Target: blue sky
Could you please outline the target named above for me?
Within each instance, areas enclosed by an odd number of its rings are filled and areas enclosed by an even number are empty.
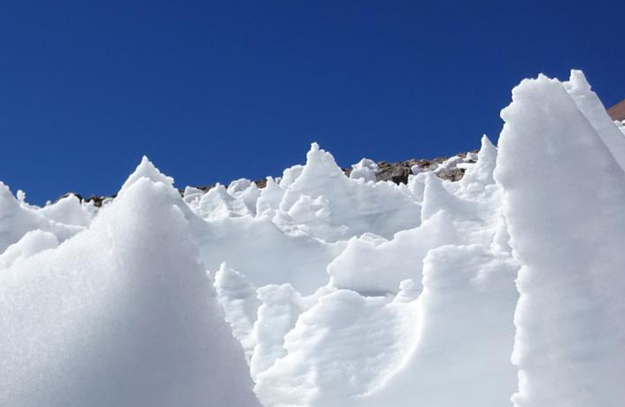
[[[482,132],[496,139],[502,125],[498,112],[510,102],[510,89],[523,78],[543,73],[566,79],[570,68],[582,68],[606,106],[625,98],[625,59],[622,48],[625,26],[625,1],[430,1],[157,1],[7,1],[0,2],[0,178],[14,190],[25,189],[30,201],[41,203],[67,192],[110,194],[116,191],[145,153],[181,187],[280,174],[283,167],[302,162],[311,140],[333,153],[340,165],[347,166],[365,156],[381,161],[444,156],[478,147]]]

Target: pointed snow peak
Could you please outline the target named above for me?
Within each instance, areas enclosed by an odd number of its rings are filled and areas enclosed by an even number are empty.
[[[228,272],[230,269],[225,261],[223,261],[220,265],[218,272]]]
[[[266,178],[266,183],[265,188],[269,187],[272,188],[276,187],[277,185],[273,177],[269,176],[267,177]]]
[[[204,197],[209,198],[219,197],[223,199],[230,200],[232,199],[225,186],[219,183],[217,183],[214,187],[209,190],[204,196]]]
[[[422,221],[427,219],[444,207],[443,203],[451,199],[451,195],[444,187],[441,179],[431,172],[425,174],[425,186],[422,210]]]
[[[426,176],[424,195],[421,212],[422,221],[427,220],[438,212],[443,210],[449,214],[453,219],[473,219],[476,215],[474,202],[468,201],[460,198],[446,189],[445,184],[450,181],[444,181],[431,172]]]
[[[311,144],[311,147],[307,154],[307,163],[302,171],[302,175],[307,174],[307,176],[313,175],[314,176],[331,176],[344,175],[342,171],[336,162],[332,154],[320,148],[316,142]]]
[[[466,185],[477,182],[484,185],[488,185],[494,183],[493,174],[495,169],[497,156],[497,147],[490,141],[486,135],[483,135],[481,142],[481,146],[476,164],[469,167],[465,175],[461,181],[462,185]]]
[[[21,189],[17,191],[16,196],[18,201],[23,204],[26,202],[26,193],[22,190]]]
[[[492,143],[488,137],[484,134],[481,139],[481,148],[479,153],[478,154],[478,159],[483,156],[489,157],[495,155],[496,155],[497,147]]]
[[[490,140],[486,134],[483,134],[482,138],[481,139],[481,148],[480,152],[481,152],[486,149],[496,149],[496,147]]]
[[[592,89],[586,78],[584,74],[581,70],[571,70],[570,75],[569,81],[564,83],[565,88],[570,92],[588,92]]]
[[[254,297],[256,288],[248,282],[244,274],[228,266],[226,262],[221,262],[219,269],[215,274],[215,279],[214,284],[220,295],[225,291],[231,291],[235,293],[242,288],[246,289],[251,286],[254,291]]]
[[[569,81],[562,84],[575,103],[577,107],[589,122],[601,138],[619,164],[620,167],[625,170],[625,141],[620,131],[608,114],[604,106],[599,98],[591,88],[584,75],[581,71],[572,70]]]
[[[480,179],[481,181],[488,182],[493,182],[492,175],[495,167],[497,155],[497,148],[489,139],[486,135],[483,135],[481,141],[481,147],[479,153],[478,151],[477,167],[479,167],[484,174],[482,174],[485,178]]]
[[[237,281],[237,272],[229,267],[226,262],[222,262],[218,270],[214,276],[214,285],[218,292],[222,291],[224,287],[229,287],[232,283]]]
[[[140,178],[147,178],[153,182],[160,182],[173,187],[174,179],[163,174],[154,165],[144,154],[140,163],[136,168],[134,172],[129,176],[123,185],[119,193],[123,193],[133,184]]]
[[[321,159],[328,153],[324,150],[319,147],[318,143],[314,142],[313,142],[307,154],[307,164]]]
[[[321,149],[318,143],[314,142],[313,142],[307,154],[307,161],[309,161],[313,160],[318,157],[321,157],[327,154],[328,154],[325,150]]]

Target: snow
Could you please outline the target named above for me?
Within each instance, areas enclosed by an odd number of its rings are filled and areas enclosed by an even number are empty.
[[[177,192],[166,185],[140,177],[113,203],[102,211],[89,228],[57,248],[41,252],[0,272],[0,377],[2,381],[0,405],[13,406],[204,406],[209,399],[218,405],[239,406],[257,406],[241,348],[232,336],[204,270],[200,267],[184,216],[173,202]]]
[[[522,265],[518,279],[520,298],[515,316],[517,329],[513,360],[519,368],[519,389],[513,399],[517,407],[541,406],[568,407],[596,406],[613,407],[622,405],[625,395],[622,379],[625,375],[625,325],[623,321],[625,282],[623,271],[625,256],[622,246],[625,230],[625,176],[608,144],[567,91],[567,86],[558,81],[541,76],[535,80],[522,82],[513,92],[513,103],[501,113],[506,125],[501,134],[496,176],[505,191],[505,213],[513,251]]]
[[[140,163],[133,172],[126,180],[119,191],[118,195],[120,195],[130,188],[134,183],[143,178],[146,178],[154,182],[160,182],[173,187],[174,179],[165,175],[160,172],[148,158],[147,156],[143,156]]]
[[[464,177],[458,182],[466,188],[476,188],[480,189],[485,187],[494,183],[493,175],[496,164],[497,154],[497,149],[485,134],[481,139],[481,146],[476,158],[477,162],[474,164],[465,164],[460,167],[467,170]]]
[[[301,296],[296,292],[290,284],[268,285],[258,290],[258,298],[262,304],[258,310],[258,318],[254,325],[253,332],[256,344],[250,363],[251,374],[254,378],[271,367],[277,360],[287,355],[287,351],[284,346],[285,335],[292,330],[303,308]]]
[[[53,249],[59,246],[59,242],[56,236],[52,233],[37,229],[28,232],[17,242],[9,246],[0,256],[0,269],[4,269],[18,262],[26,259],[38,253],[48,249]]]
[[[377,163],[362,158],[346,176],[331,154],[313,142],[302,164],[285,169],[279,178],[268,177],[263,188],[246,178],[203,188],[174,189],[174,181],[144,157],[114,198],[107,198],[101,209],[71,194],[43,207],[27,204],[26,193],[0,186],[0,406],[104,406],[167,407],[208,405],[242,407],[501,407],[620,407],[625,396],[624,252],[621,247],[625,236],[625,126],[611,120],[581,71],[573,71],[567,82],[542,77],[524,81],[513,90],[513,103],[501,112],[505,123],[497,147],[484,135],[478,153],[460,154],[422,167],[414,166],[405,186],[376,180]],[[439,178],[463,170],[463,179],[453,182]]]
[[[397,293],[401,281],[408,279],[415,279],[420,284],[423,259],[431,249],[448,244],[458,243],[460,239],[450,217],[446,212],[440,211],[416,228],[404,231],[398,232],[391,241],[381,238],[375,239],[375,235],[364,235],[359,238],[350,239],[345,250],[328,265],[327,270],[331,278],[330,283],[337,288],[351,289],[362,294],[372,294],[383,295],[389,293]]]
[[[78,198],[75,195],[71,194],[60,199],[53,204],[45,206],[37,211],[40,214],[51,221],[67,225],[80,226],[85,227],[89,225],[96,213],[96,208],[92,205],[86,204],[82,204]]]
[[[412,199],[407,192],[391,183],[372,183],[346,177],[331,155],[313,143],[307,155],[307,161],[300,174],[286,187],[277,207],[271,208],[283,215],[274,217],[276,224],[284,229],[313,235],[327,242],[333,242],[369,232],[389,238],[407,226],[417,226],[420,222],[420,205]]]
[[[423,292],[414,303],[418,315],[413,319],[418,325],[418,330],[412,339],[412,351],[402,367],[389,379],[384,387],[348,405],[359,406],[375,406],[386,405],[399,407],[406,406],[475,407],[507,405],[516,387],[516,371],[509,358],[514,339],[514,327],[512,320],[517,298],[514,281],[518,267],[513,260],[493,256],[488,249],[479,245],[465,246],[443,246],[430,251],[424,261],[423,272]]]
[[[593,92],[582,71],[572,69],[569,81],[563,83],[565,90],[569,93],[579,110],[586,118],[597,133],[609,149],[614,158],[623,170],[625,170],[625,139],[613,122],[597,95]]]
[[[229,267],[224,261],[215,276],[214,284],[219,301],[225,312],[225,318],[232,328],[232,333],[235,338],[239,340],[245,352],[246,358],[249,361],[254,352],[254,348],[256,344],[253,328],[261,302],[257,298],[257,289],[246,280],[245,276]]]
[[[293,328],[286,335],[283,353],[287,356],[281,358],[269,369],[256,377],[257,382],[256,391],[264,405],[295,406],[319,405],[330,406],[346,405],[348,397],[368,392],[379,383],[379,379],[387,376],[406,354],[410,337],[415,328],[413,323],[416,313],[412,304],[400,303],[394,304],[381,297],[364,297],[348,290],[338,290],[322,297],[314,307],[302,314]]]
[[[9,246],[17,242],[27,233],[31,231],[41,230],[54,234],[59,241],[63,241],[73,236],[85,228],[79,226],[61,223],[47,217],[40,213],[43,209],[34,208],[20,201],[13,196],[9,188],[0,181],[0,253],[4,252]]]
[[[369,159],[364,158],[356,164],[352,165],[352,170],[349,176],[352,179],[361,179],[367,182],[376,180],[376,173],[378,169],[378,165],[374,161]]]

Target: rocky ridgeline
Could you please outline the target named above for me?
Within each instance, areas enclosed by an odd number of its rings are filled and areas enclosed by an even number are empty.
[[[407,184],[409,175],[410,176],[417,167],[419,172],[434,172],[439,178],[454,182],[460,180],[464,175],[465,169],[454,165],[458,162],[467,163],[475,163],[477,158],[477,150],[466,153],[461,153],[451,158],[419,159],[412,159],[396,162],[381,161],[377,162],[376,181],[391,181],[397,184]],[[101,207],[105,200],[116,197],[116,194],[109,196],[92,195],[88,197],[84,197],[80,194],[74,192],[70,192],[61,196],[60,199],[69,195],[74,195],[82,201],[92,201],[96,207]],[[213,188],[217,184],[212,184],[204,186],[196,186],[196,188],[205,192]],[[266,186],[266,179],[253,181],[260,189]],[[348,177],[351,173],[353,168],[341,168]],[[444,164],[456,160],[450,165]],[[180,190],[181,194],[184,190]]]

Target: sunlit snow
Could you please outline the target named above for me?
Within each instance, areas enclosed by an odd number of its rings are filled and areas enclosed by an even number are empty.
[[[0,182],[0,407],[193,407],[198,406],[241,407],[621,407],[625,398],[625,177],[625,127],[611,120],[581,71],[572,71],[567,83],[541,76],[523,82],[512,91],[512,103],[500,113],[505,123],[497,147],[484,135],[478,155],[454,156],[427,172],[415,165],[406,185],[374,180],[378,164],[363,158],[346,176],[329,153],[313,142],[303,164],[286,169],[281,177],[269,178],[263,189],[245,178],[205,191],[187,186],[182,194],[145,156],[117,194],[100,208],[71,195],[42,207],[28,204],[22,191],[16,193]],[[435,173],[456,168],[467,170],[460,182],[443,181]]]

